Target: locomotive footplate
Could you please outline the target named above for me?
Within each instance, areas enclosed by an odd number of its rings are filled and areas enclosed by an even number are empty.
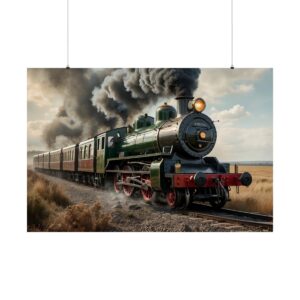
[[[188,173],[190,174],[173,174],[170,176],[173,180],[173,188],[194,188],[217,187],[221,183],[224,187],[235,186],[249,186],[252,181],[252,176],[248,172],[240,173],[220,173],[222,174],[214,173],[210,174],[199,172],[195,174]]]

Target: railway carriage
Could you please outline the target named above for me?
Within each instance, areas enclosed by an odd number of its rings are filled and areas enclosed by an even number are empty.
[[[40,169],[43,169],[44,167],[44,154],[39,154],[38,157],[38,165]]]
[[[43,169],[48,170],[49,170],[50,166],[49,167],[50,157],[50,152],[45,152],[47,153],[43,153]]]
[[[79,144],[78,153],[78,171],[76,175],[76,179],[77,181],[81,181],[85,183],[92,184],[93,182],[94,175],[95,171],[95,140],[96,139],[92,138],[85,141],[84,141]]]
[[[62,148],[62,171],[71,172],[77,172],[78,170],[78,145],[76,144]]]
[[[51,151],[49,154],[49,169],[52,170],[57,171],[61,171],[62,169],[62,149],[58,149],[58,150]],[[45,167],[44,169],[46,169]]]
[[[91,138],[91,139],[84,141],[79,144],[79,158],[78,171],[81,172],[94,173],[95,169],[94,164],[94,142],[95,144],[94,138]]]
[[[33,158],[33,167],[34,169],[38,169],[39,168],[38,161],[38,155],[34,155]]]

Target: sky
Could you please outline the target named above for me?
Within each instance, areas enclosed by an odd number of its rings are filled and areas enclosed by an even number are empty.
[[[198,87],[194,92],[194,96],[205,99],[207,106],[204,112],[215,121],[218,136],[215,148],[209,155],[218,157],[220,161],[273,161],[273,69],[252,69],[201,69],[201,73],[198,79]],[[47,145],[43,137],[44,128],[55,118],[66,96],[60,89],[50,88],[42,77],[37,76],[31,77],[28,71],[28,106],[27,124],[28,150],[48,150]],[[140,112],[155,116],[155,110],[160,103],[167,102],[172,105],[176,105],[175,100],[162,98],[155,105],[150,104]]]

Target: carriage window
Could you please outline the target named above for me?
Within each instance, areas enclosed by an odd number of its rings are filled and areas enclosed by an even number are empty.
[[[88,148],[88,158],[92,157],[91,156],[91,143]]]
[[[105,137],[102,137],[101,142],[101,149],[104,149],[105,143]]]
[[[98,138],[97,141],[97,150],[101,149],[100,148],[100,138]]]

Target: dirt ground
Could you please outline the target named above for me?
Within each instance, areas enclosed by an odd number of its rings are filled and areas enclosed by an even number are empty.
[[[244,231],[269,231],[258,227],[244,225],[240,225],[228,222],[220,222],[205,218],[187,216],[179,212],[172,212],[161,209],[145,203],[140,197],[128,198],[122,194],[116,194],[111,188],[103,190],[79,184],[51,176],[43,175],[48,180],[59,185],[64,192],[74,204],[79,203],[85,203],[89,205],[93,205],[99,202],[103,210],[111,215],[111,227],[110,231],[141,232],[213,232]]]

